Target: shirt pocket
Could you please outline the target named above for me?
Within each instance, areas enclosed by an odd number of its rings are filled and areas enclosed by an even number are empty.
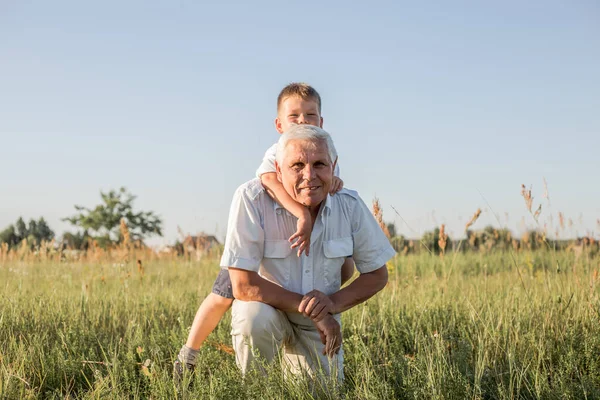
[[[353,251],[353,241],[352,237],[347,237],[343,238],[333,239],[324,242],[323,247],[325,258],[324,267],[324,271],[326,290],[326,294],[330,295],[338,291],[341,285],[341,268],[346,258],[352,255]]]
[[[290,257],[292,253],[291,244],[286,240],[265,240],[264,255],[261,271],[261,275],[267,279],[283,287],[289,287],[291,262]]]

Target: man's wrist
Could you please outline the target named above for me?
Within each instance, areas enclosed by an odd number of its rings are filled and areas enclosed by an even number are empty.
[[[332,303],[332,307],[330,309],[329,314],[333,315],[332,316],[337,314],[339,313],[337,305],[335,301],[330,297],[330,299]]]

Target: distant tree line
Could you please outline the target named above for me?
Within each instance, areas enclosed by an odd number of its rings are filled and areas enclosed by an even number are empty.
[[[397,235],[394,224],[388,224],[387,228],[390,233],[390,240],[395,250],[404,254],[424,251],[436,254],[453,251],[470,252],[484,252],[494,250],[510,250],[514,251],[522,249],[533,250],[546,248],[553,250],[564,250],[578,246],[585,246],[596,251],[600,250],[600,243],[592,237],[582,237],[567,240],[547,238],[543,231],[529,230],[519,237],[515,237],[509,229],[487,226],[482,230],[466,230],[466,239],[451,239],[438,227],[430,231],[425,232],[419,239],[409,239],[402,235]],[[443,250],[441,245],[445,243]]]
[[[152,211],[134,211],[133,204],[136,197],[123,187],[118,190],[111,190],[106,193],[100,192],[102,202],[93,208],[75,205],[76,214],[63,219],[79,229],[75,232],[64,232],[61,241],[62,246],[74,249],[87,249],[92,241],[105,248],[123,242],[126,234],[129,242],[143,244],[144,239],[153,235],[162,236],[162,219]],[[15,224],[10,225],[0,233],[0,243],[6,243],[11,248],[18,246],[26,240],[26,244],[31,247],[37,247],[44,241],[49,242],[55,238],[55,234],[42,217],[37,221],[32,219],[27,226],[21,216]],[[123,225],[127,228],[122,229]]]
[[[77,228],[77,232],[64,232],[59,244],[66,248],[85,250],[93,243],[104,248],[119,244],[126,240],[131,243],[143,244],[143,240],[153,235],[162,236],[162,219],[152,211],[134,211],[133,203],[136,197],[122,187],[118,190],[111,190],[107,193],[101,192],[101,203],[92,208],[75,205],[76,214],[62,219]],[[525,233],[519,238],[515,238],[509,229],[487,226],[482,230],[466,230],[466,239],[454,240],[447,235],[443,225],[425,233],[419,239],[409,239],[399,234],[394,223],[384,223],[377,199],[374,203],[374,214],[396,251],[404,254],[422,251],[426,251],[437,254],[455,251],[473,251],[480,252],[494,250],[511,250],[526,249],[533,250],[544,247],[559,250],[580,244],[598,249],[598,241],[589,237],[579,238],[575,240],[555,240],[547,239],[543,232],[533,230]],[[44,242],[49,242],[55,238],[55,234],[43,218],[30,220],[27,225],[21,216],[17,221],[0,232],[0,243],[6,243],[11,249],[24,243],[32,249]]]
[[[11,224],[0,233],[0,243],[7,243],[9,247],[14,247],[20,244],[25,240],[27,244],[33,248],[39,246],[42,241],[50,241],[55,238],[55,233],[50,228],[42,216],[39,220],[30,219],[28,226],[24,221],[23,218],[19,217],[15,224]]]

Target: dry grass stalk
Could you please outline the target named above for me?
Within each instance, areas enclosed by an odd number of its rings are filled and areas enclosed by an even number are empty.
[[[137,261],[137,269],[138,273],[142,278],[144,275],[144,269],[141,258],[140,260],[139,258]]]
[[[129,246],[130,242],[130,233],[126,223],[125,218],[121,218],[120,223],[120,232],[123,239],[122,242],[122,246],[126,248],[127,247]]]
[[[547,182],[544,176],[543,181],[544,185],[544,189],[543,198],[547,199],[549,205],[550,201],[548,189]]]
[[[216,342],[214,342],[210,344],[214,345],[212,346],[218,350],[230,355],[234,355],[235,353],[234,349],[230,346],[224,343]]]
[[[468,221],[465,227],[465,232],[475,223],[481,214],[481,209],[478,208],[470,220],[471,221]]]
[[[538,222],[538,219],[541,213],[542,209],[542,205],[541,203],[535,212],[534,215],[533,215],[536,222]]]
[[[513,248],[515,251],[518,250],[520,246],[519,245],[519,241],[515,239],[512,239],[512,244]]]
[[[561,230],[564,230],[565,226],[564,220],[564,216],[562,212],[559,212],[558,214],[559,218],[559,222]]]
[[[386,237],[390,238],[389,230],[388,229],[384,221],[383,220],[383,212],[380,204],[378,198],[374,198],[373,201],[373,207],[372,212],[376,220],[386,236]]]
[[[530,213],[532,212],[532,205],[533,199],[531,191],[531,187],[528,191],[523,183],[521,189],[521,194],[526,202],[526,206]]]
[[[0,259],[4,262],[7,258],[9,252],[9,248],[8,243],[5,243],[5,242],[1,244],[0,249]]]
[[[441,224],[439,233],[438,244],[440,248],[442,257],[444,255],[447,242],[448,236],[445,232],[445,225]]]

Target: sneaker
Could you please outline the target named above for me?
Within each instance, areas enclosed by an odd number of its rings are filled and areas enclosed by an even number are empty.
[[[195,366],[192,364],[187,363],[183,363],[177,358],[173,365],[173,378],[177,385],[180,386],[182,385],[185,377],[188,377],[189,381],[188,386],[191,385],[192,381],[191,376],[192,378]]]

